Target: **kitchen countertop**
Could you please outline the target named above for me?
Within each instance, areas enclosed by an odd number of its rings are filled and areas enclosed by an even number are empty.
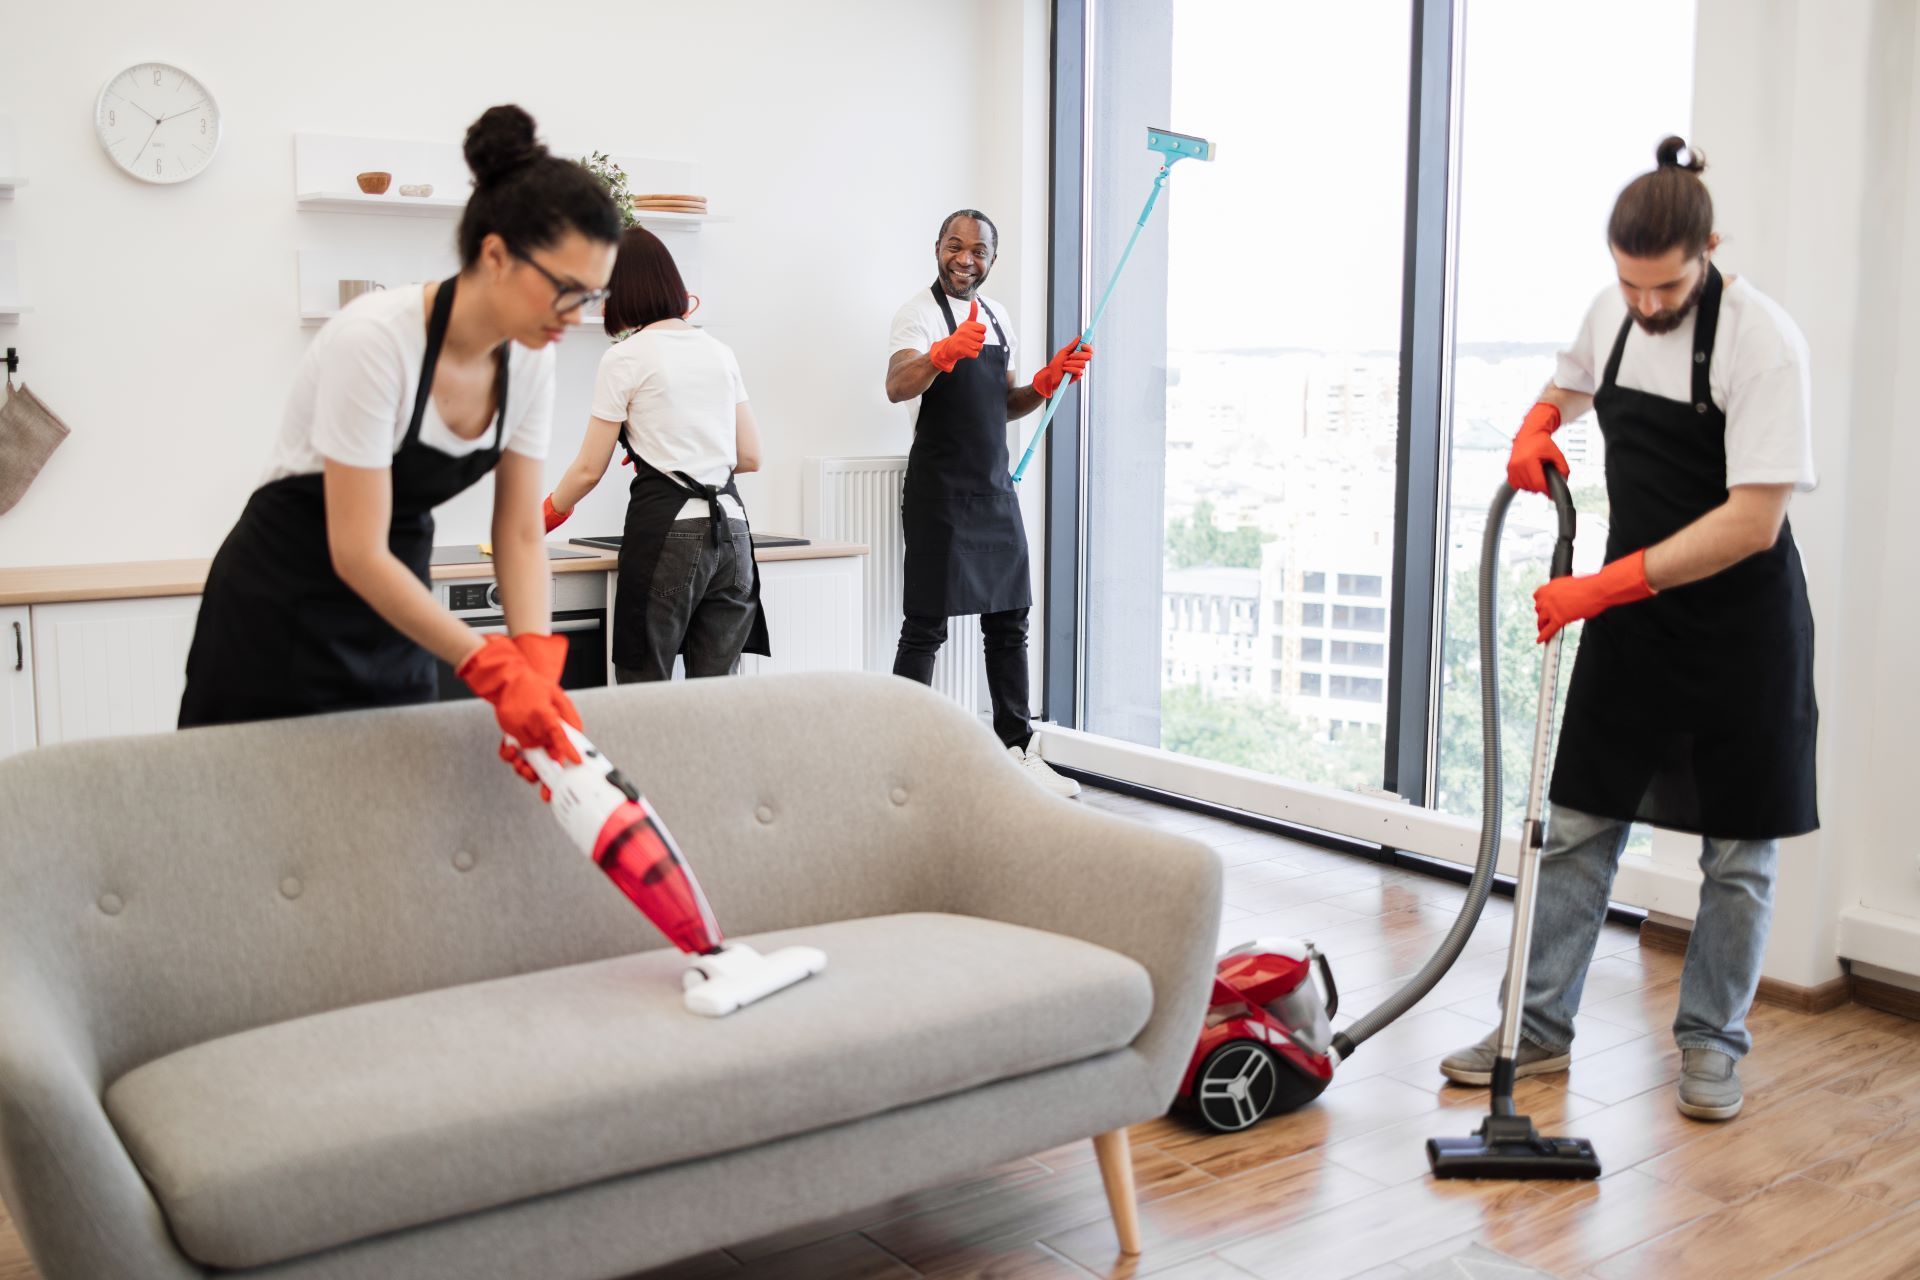
[[[0,607],[65,602],[195,595],[201,593],[211,560],[192,559],[0,569]],[[855,543],[817,541],[809,545],[758,548],[755,557],[758,563],[850,557],[868,554],[868,546]],[[583,557],[550,561],[553,573],[610,572],[617,566],[616,554],[569,546],[560,549],[591,552]],[[491,561],[477,563],[436,565],[429,571],[433,580],[482,578],[492,575]]]

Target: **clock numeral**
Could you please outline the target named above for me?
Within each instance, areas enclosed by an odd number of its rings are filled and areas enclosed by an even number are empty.
[[[117,127],[116,112],[110,108],[108,115],[109,117],[108,122],[110,127]]]
[[[152,76],[152,83],[156,86],[162,85],[162,71],[159,69],[155,69]]]
[[[163,162],[162,158],[156,157],[155,164],[155,173],[157,177],[163,173]]]
[[[206,118],[202,117],[199,122],[201,135],[204,136],[208,133]]]

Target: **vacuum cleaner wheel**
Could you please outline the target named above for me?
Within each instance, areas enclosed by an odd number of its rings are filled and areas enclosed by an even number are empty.
[[[1281,1089],[1281,1070],[1273,1055],[1263,1046],[1245,1039],[1227,1042],[1208,1056],[1196,1077],[1192,1095],[1201,1118],[1208,1127],[1220,1132],[1236,1132],[1250,1127],[1271,1112]]]

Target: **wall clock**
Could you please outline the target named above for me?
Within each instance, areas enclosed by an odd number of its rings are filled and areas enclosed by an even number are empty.
[[[132,176],[154,184],[177,184],[197,176],[211,163],[221,138],[221,115],[212,94],[196,78],[172,65],[147,61],[127,68],[106,82],[96,102],[95,125],[99,142],[116,165]]]

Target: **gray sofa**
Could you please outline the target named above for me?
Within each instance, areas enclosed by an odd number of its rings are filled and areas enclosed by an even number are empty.
[[[793,676],[604,690],[577,699],[591,736],[658,802],[730,934],[770,947],[804,939],[829,953],[827,973],[722,1020],[697,1019],[680,1007],[680,958],[588,861],[572,851],[533,793],[494,758],[491,712],[471,702],[67,745],[0,761],[0,1190],[46,1280],[150,1280],[219,1274],[301,1279],[599,1280],[817,1219],[1071,1140],[1095,1136],[1124,1242],[1132,1209],[1123,1130],[1168,1106],[1200,1026],[1218,927],[1220,872],[1211,850],[1050,796],[1024,778],[983,729],[926,689],[886,676]]]

